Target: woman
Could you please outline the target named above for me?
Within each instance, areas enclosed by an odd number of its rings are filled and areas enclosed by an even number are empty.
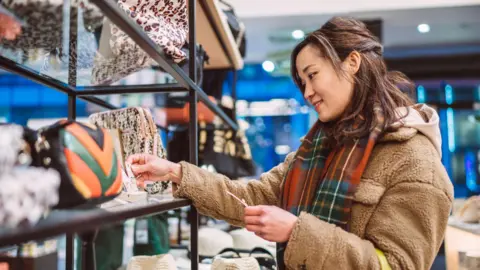
[[[277,257],[280,268],[298,269],[430,269],[443,239],[452,201],[452,185],[441,163],[441,142],[438,116],[434,110],[424,105],[414,105],[399,88],[412,86],[401,73],[387,72],[382,53],[382,46],[361,22],[352,19],[335,17],[311,34],[293,50],[291,71],[294,81],[317,112],[319,120],[311,129],[296,152],[288,155],[285,161],[261,176],[260,181],[254,181],[245,185],[220,175],[207,172],[185,162],[177,164],[151,156],[135,155],[128,159],[140,181],[147,179],[160,181],[171,180],[175,183],[174,196],[190,198],[201,213],[244,227],[265,239],[279,243]],[[227,194],[227,190],[243,200],[250,206],[245,207]]]

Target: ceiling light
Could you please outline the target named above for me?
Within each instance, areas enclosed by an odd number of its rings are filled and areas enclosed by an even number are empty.
[[[425,103],[426,95],[425,91],[425,87],[421,85],[420,84],[417,88],[417,102],[420,103]]]
[[[275,151],[277,155],[286,155],[291,152],[291,150],[290,146],[286,145],[278,145],[275,147]]]
[[[430,30],[430,26],[427,24],[419,24],[417,28],[417,30],[421,33],[428,33]]]
[[[447,84],[445,87],[445,99],[447,104],[450,105],[453,103],[453,89],[451,85]]]
[[[296,30],[292,32],[292,36],[293,38],[299,40],[297,39],[301,39],[304,38],[305,34],[304,31],[300,30]]]
[[[267,61],[269,60],[263,62],[262,66],[265,71],[271,73],[269,72],[273,72],[275,68],[275,64],[271,61]]]

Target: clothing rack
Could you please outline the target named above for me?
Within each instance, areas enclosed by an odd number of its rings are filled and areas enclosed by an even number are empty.
[[[107,0],[92,0],[109,20],[115,24],[131,38],[153,59],[179,83],[171,84],[140,85],[118,86],[80,86],[76,85],[77,73],[76,50],[70,50],[68,83],[46,75],[0,55],[0,68],[64,93],[68,96],[68,119],[76,120],[76,101],[80,99],[100,106],[107,109],[117,109],[117,107],[97,97],[102,95],[149,93],[188,92],[190,105],[189,138],[189,162],[198,165],[198,141],[197,100],[201,101],[223,120],[224,124],[235,131],[238,127],[235,122],[224,113],[217,104],[210,101],[206,93],[196,84],[196,61],[190,61],[189,74],[185,74],[181,68],[166,56],[160,48],[117,6],[115,1]],[[198,212],[189,200],[151,196],[154,200],[146,202],[137,202],[105,209],[98,208],[90,209],[53,210],[47,218],[31,228],[0,229],[0,247],[20,244],[29,241],[46,239],[63,234],[67,234],[66,251],[66,269],[71,270],[74,266],[74,235],[78,235],[82,241],[82,269],[95,270],[95,239],[99,228],[134,218],[148,216],[183,207],[190,206],[192,212],[190,216],[191,232],[191,269],[198,269]],[[217,0],[188,0],[189,40],[189,59],[196,59],[195,44],[205,42],[206,51],[212,50],[213,61],[211,68],[226,68],[234,71],[232,98],[236,99],[235,87],[237,70],[244,66],[241,58],[225,19],[221,18]],[[71,13],[70,17],[69,30],[69,48],[76,48],[78,37],[78,14]],[[202,40],[204,33],[214,33],[215,39]],[[202,33],[196,32],[198,22]],[[198,2],[202,8],[197,12]],[[215,50],[219,45],[223,50]],[[219,59],[216,65],[214,59]]]

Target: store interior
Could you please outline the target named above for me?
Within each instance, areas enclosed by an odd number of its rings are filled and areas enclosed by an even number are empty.
[[[158,155],[175,162],[184,160],[239,181],[253,181],[285,160],[289,153],[299,148],[302,139],[319,117],[295,85],[290,73],[290,55],[295,45],[333,16],[347,16],[362,20],[383,45],[383,54],[389,70],[403,71],[415,84],[416,91],[410,94],[415,103],[426,103],[439,113],[442,144],[442,162],[454,187],[454,203],[445,238],[431,269],[477,269],[462,266],[468,254],[480,265],[480,199],[480,151],[480,3],[476,0],[365,1],[355,1],[189,0],[157,1],[159,6],[179,5],[171,15],[174,19],[162,22],[179,28],[172,30],[184,45],[173,49],[171,41],[160,46],[161,38],[135,23],[136,10],[128,9],[129,1],[96,0],[86,1],[21,0],[0,1],[0,16],[11,16],[22,26],[22,32],[12,40],[0,37],[0,123],[13,124],[39,132],[63,119],[107,125],[114,124],[104,116],[121,108],[145,108],[134,112],[155,121],[149,127],[158,149]],[[244,257],[255,257],[263,269],[275,269],[276,244],[222,221],[200,215],[189,200],[173,200],[171,186],[166,189],[151,185],[163,191],[149,192],[150,199],[108,199],[96,204],[96,210],[83,210],[81,203],[57,211],[54,202],[43,206],[41,215],[26,221],[7,219],[7,211],[16,212],[15,204],[0,214],[0,269],[50,270],[93,269],[101,270],[154,268],[129,268],[135,257],[168,254],[169,269],[212,269],[213,257],[228,247]],[[7,187],[0,195],[0,209],[5,207],[9,192]],[[132,125],[128,134],[142,133]],[[46,4],[35,12],[27,7]],[[0,153],[9,143],[0,141]],[[54,200],[69,201],[60,194]],[[261,248],[257,255],[250,254],[254,248]],[[471,213],[462,219],[466,206]],[[32,15],[50,19],[41,22]],[[195,25],[183,23],[193,18]],[[126,44],[116,44],[120,40]]]

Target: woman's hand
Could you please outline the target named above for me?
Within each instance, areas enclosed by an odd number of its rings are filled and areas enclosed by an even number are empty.
[[[158,157],[153,155],[143,154],[135,154],[128,157],[126,163],[131,165],[132,170],[137,180],[139,185],[143,186],[143,182],[147,180],[154,181],[172,181],[173,183],[180,184],[182,176],[181,167],[180,165]]]
[[[21,25],[13,18],[5,14],[0,13],[0,41],[3,37],[4,38],[8,40],[14,40],[21,32]]]
[[[245,208],[245,215],[244,219],[247,230],[253,232],[258,236],[268,241],[280,243],[288,241],[298,219],[296,216],[280,208],[273,206],[252,206]]]

